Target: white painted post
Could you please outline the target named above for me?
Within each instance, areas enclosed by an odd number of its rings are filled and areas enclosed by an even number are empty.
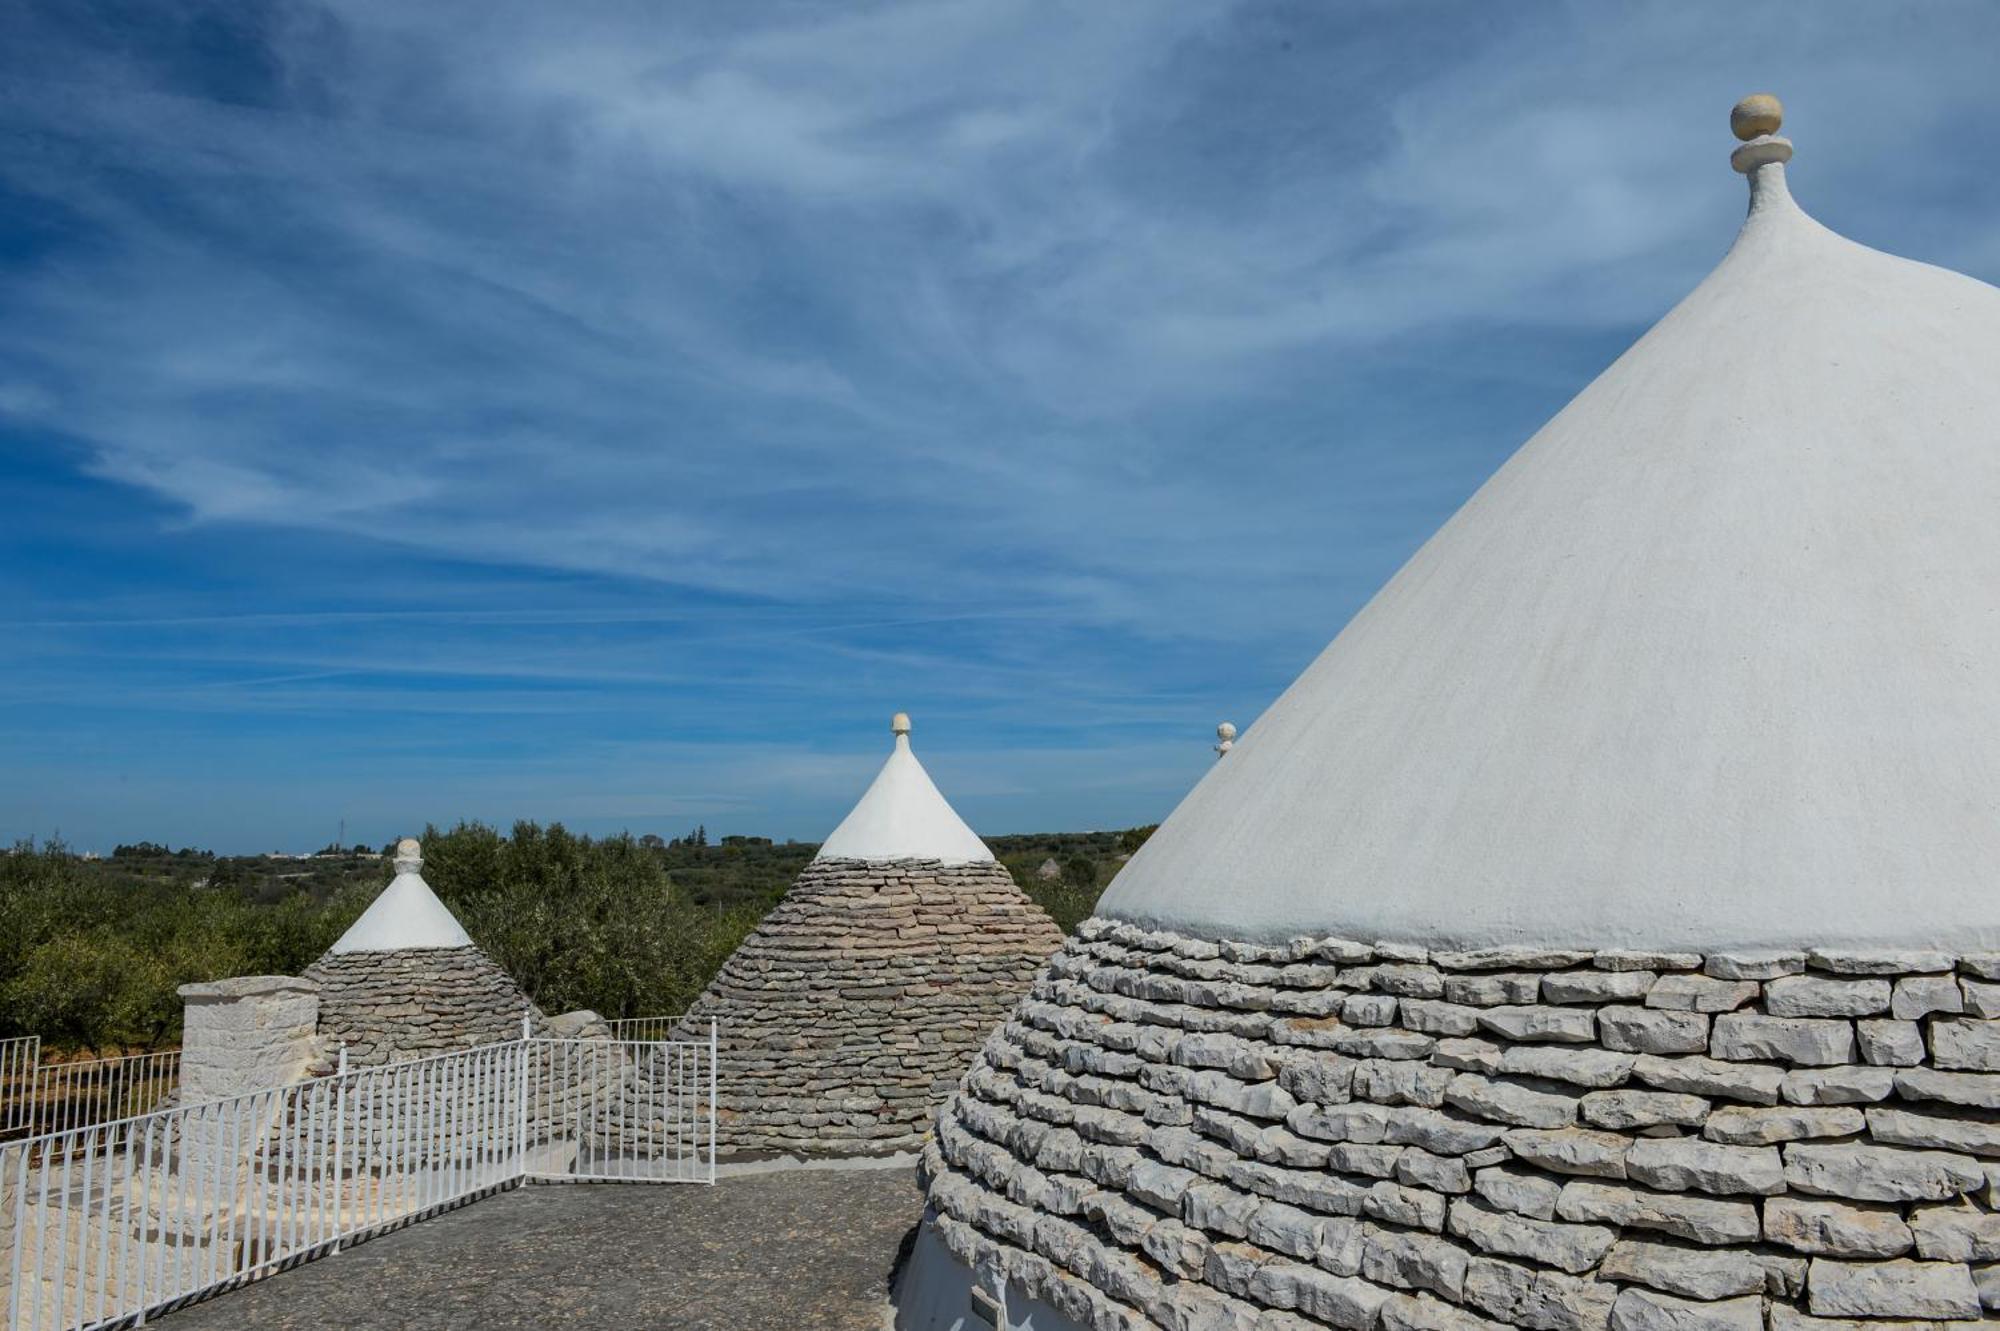
[[[717,1102],[718,1084],[717,1056],[719,1047],[717,1019],[712,1015],[710,1022],[709,1045],[710,1060],[709,1065],[709,1116],[710,1120],[709,1173],[708,1181],[711,1186],[716,1182],[717,1134],[718,1120]]]
[[[341,1202],[343,1183],[346,1173],[344,1162],[348,1061],[348,1045],[344,1040],[338,1048],[334,1109],[335,1118],[333,1151],[332,1222],[334,1233],[329,1255],[338,1255],[342,1250],[341,1239],[346,1230]]]
[[[518,1049],[519,1068],[517,1102],[516,1143],[516,1165],[513,1171],[516,1180],[525,1180],[527,1159],[527,1129],[529,1098],[529,1068],[532,1028],[528,1012],[524,1009],[521,1022],[521,1037]]]

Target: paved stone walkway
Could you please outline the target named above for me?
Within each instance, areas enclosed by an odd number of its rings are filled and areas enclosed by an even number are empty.
[[[922,1199],[909,1169],[798,1171],[726,1178],[714,1186],[577,1185],[531,1186],[498,1195],[171,1314],[160,1322],[169,1331],[324,1331],[328,1328],[493,1331],[574,1325],[605,1331],[644,1327],[710,1331],[880,1331],[888,1317],[887,1284],[901,1245],[921,1215]]]

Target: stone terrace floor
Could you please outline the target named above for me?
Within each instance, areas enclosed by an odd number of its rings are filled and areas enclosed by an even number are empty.
[[[533,1185],[500,1194],[170,1314],[158,1322],[170,1331],[272,1331],[279,1328],[511,1329],[577,1325],[605,1331],[633,1328],[685,1328],[689,1331],[881,1331],[888,1321],[888,1278],[923,1207],[911,1168],[804,1170],[726,1177],[715,1185]]]

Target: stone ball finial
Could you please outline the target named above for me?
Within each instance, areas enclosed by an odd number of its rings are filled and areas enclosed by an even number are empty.
[[[415,873],[420,872],[423,864],[423,858],[421,844],[416,838],[404,837],[397,842],[393,859],[394,868],[400,873],[404,872]]]
[[[892,718],[891,728],[893,735],[908,735],[911,731],[911,722],[907,713],[897,711]]]
[[[1218,741],[1214,748],[1218,756],[1224,755],[1233,748],[1234,741],[1238,733],[1237,727],[1232,723],[1225,721],[1217,725],[1216,732]]]
[[[1732,108],[1730,119],[1732,131],[1738,139],[1747,142],[1761,136],[1776,134],[1783,122],[1783,105],[1776,96],[1768,93],[1757,93],[1745,97]]]

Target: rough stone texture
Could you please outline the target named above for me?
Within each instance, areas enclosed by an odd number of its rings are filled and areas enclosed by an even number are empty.
[[[547,1034],[546,1021],[510,976],[477,947],[326,954],[306,969],[303,976],[319,989],[319,1035],[323,1057],[331,1059],[344,1043],[351,1066],[362,1067],[403,1061],[520,1037],[524,1013],[536,1034]]]
[[[1060,931],[997,863],[880,862],[833,859],[809,863],[784,898],[738,948],[690,1010],[684,1030],[704,1036],[713,1017],[719,1032],[719,1150],[724,1155],[849,1156],[906,1152],[920,1147],[928,1120],[993,1027],[1001,1021],[1063,939]],[[1271,1080],[1274,1065],[1223,1029],[1207,1028],[1210,1044],[1183,1043],[1177,1060],[1161,1045],[1078,1044],[1064,1074],[1075,1081],[1077,1102],[1095,1111],[1075,1128],[1093,1141],[1120,1134],[1142,1136],[1156,1093],[1131,1081],[1141,1066],[1173,1063],[1201,1069],[1173,1091],[1227,1109],[1249,1111],[1230,1091],[1258,1082],[1266,1099],[1284,1094]],[[1174,956],[1152,980],[1151,995],[1229,1010],[1226,974],[1278,969]]]
[[[1953,1010],[1949,960],[1842,951],[1717,958],[1496,949],[1458,956],[1304,939],[1283,946],[1211,943],[1094,919],[1050,962],[940,1112],[922,1161],[938,1236],[957,1257],[1096,1330],[1153,1328],[1605,1331],[1609,1328],[1842,1331],[1857,1317],[1946,1324],[1980,1317],[1979,1289],[2000,1286],[2000,1069],[1979,1009]],[[1941,1046],[1952,1067],[1925,1059]]]
[[[185,1005],[178,1097],[185,1103],[223,1099],[300,1080],[316,1057],[320,1003],[318,985],[300,978],[273,976],[249,976],[181,986],[178,992]]]

